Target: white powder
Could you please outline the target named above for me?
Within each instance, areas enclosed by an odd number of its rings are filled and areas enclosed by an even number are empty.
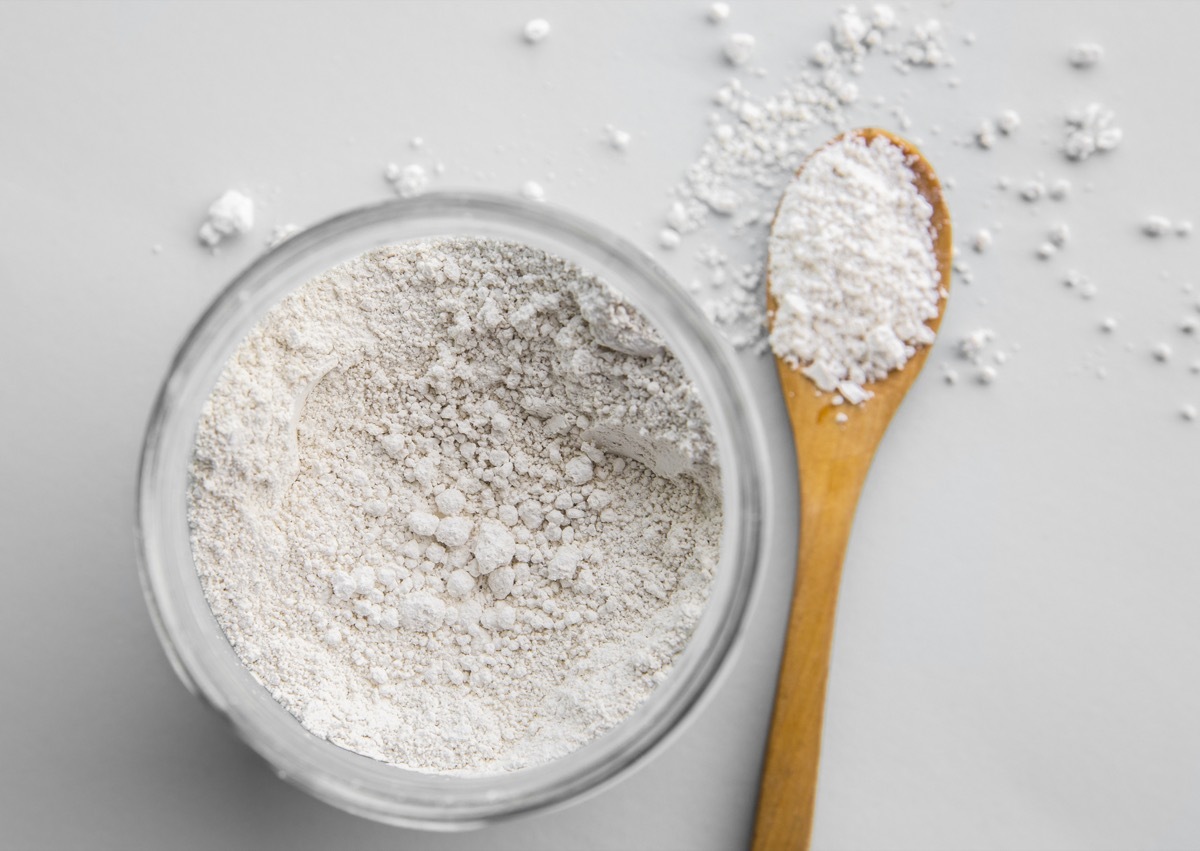
[[[537,181],[529,180],[522,184],[520,191],[521,196],[528,200],[540,202],[545,200],[545,192],[543,187]]]
[[[1143,221],[1142,230],[1145,235],[1152,237],[1160,237],[1171,232],[1172,226],[1171,222],[1167,217],[1159,215],[1150,215]]]
[[[350,750],[395,764],[432,772],[491,772],[537,765],[573,750],[622,721],[664,679],[703,610],[716,561],[721,519],[712,436],[695,388],[643,318],[602,284],[565,262],[528,247],[481,240],[444,240],[379,249],[316,278],[279,303],[242,342],[218,381],[199,422],[189,492],[193,552],[208,601],[236,652],[260,683],[310,731]]]
[[[730,7],[727,3],[721,2],[714,2],[708,8],[706,15],[709,22],[715,24],[719,24],[725,21],[730,15]]]
[[[394,163],[388,163],[385,169],[385,177],[392,185],[395,192],[403,198],[409,198],[420,194],[428,188],[430,177],[426,168],[419,163],[412,163],[402,168]]]
[[[1172,354],[1172,349],[1170,345],[1164,342],[1160,342],[1152,347],[1151,354],[1156,361],[1163,362],[1167,362],[1170,358]]]
[[[199,229],[198,236],[200,242],[213,249],[225,238],[249,232],[254,225],[254,203],[249,197],[235,190],[227,190],[209,206],[206,220]]]
[[[902,367],[921,345],[933,343],[934,333],[925,323],[938,315],[940,279],[931,236],[932,207],[917,189],[905,152],[881,136],[867,144],[860,136],[848,136],[816,152],[785,191],[769,243],[768,282],[777,307],[769,343],[777,355],[812,379],[822,391],[838,390],[848,401],[861,402],[868,396],[862,386]]]
[[[994,239],[990,230],[983,228],[978,231],[973,238],[972,246],[976,253],[985,253],[992,244]]]
[[[533,44],[539,43],[548,37],[551,31],[551,27],[548,21],[540,18],[528,20],[523,29],[523,34],[524,38],[528,43]]]
[[[1021,120],[1019,114],[1014,110],[1008,109],[1001,112],[996,121],[996,126],[1003,135],[1012,135],[1021,126]]]
[[[1046,191],[1045,186],[1039,180],[1031,179],[1024,184],[1020,191],[1020,196],[1023,200],[1031,203],[1038,201],[1045,195]]]
[[[995,339],[995,333],[990,329],[978,329],[964,336],[959,342],[958,349],[961,357],[968,360],[977,365],[981,363],[985,349]]]
[[[632,139],[631,134],[610,124],[605,126],[605,135],[608,142],[611,147],[618,151],[624,152],[628,147]]]
[[[1068,129],[1062,150],[1069,159],[1082,161],[1087,159],[1094,154],[1110,151],[1118,146],[1123,136],[1122,130],[1116,125],[1114,112],[1098,103],[1092,103],[1080,109],[1073,110],[1067,114],[1065,121]]]
[[[744,33],[736,33],[729,36],[723,48],[724,56],[729,63],[735,66],[741,66],[747,64],[752,57],[756,46],[756,39],[752,35]]]
[[[299,226],[292,223],[286,223],[274,227],[267,242],[267,247],[272,248],[277,247],[292,237],[300,231]]]
[[[1088,69],[1098,64],[1103,57],[1104,51],[1103,47],[1096,43],[1089,43],[1085,42],[1077,44],[1071,48],[1068,54],[1068,61],[1071,66],[1080,69]]]

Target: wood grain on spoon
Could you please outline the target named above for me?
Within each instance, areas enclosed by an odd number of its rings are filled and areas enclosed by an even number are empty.
[[[776,364],[794,435],[800,483],[800,531],[796,581],[762,778],[753,845],[755,851],[808,848],[811,833],[827,675],[840,575],[856,505],[874,453],[892,416],[926,360],[930,347],[921,347],[902,368],[867,386],[875,396],[855,409],[833,405],[833,393],[819,392],[810,379],[778,357]],[[948,288],[951,277],[952,243],[950,220],[940,184],[932,167],[911,143],[883,130],[871,128],[853,132],[868,142],[882,136],[908,154],[917,189],[932,204],[933,245],[943,288]],[[926,323],[936,332],[945,308],[945,294],[939,299],[937,316]],[[773,322],[776,305],[768,287],[768,310]],[[846,423],[834,422],[839,410],[849,413]]]

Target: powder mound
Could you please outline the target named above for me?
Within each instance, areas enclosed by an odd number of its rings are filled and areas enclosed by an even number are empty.
[[[931,227],[933,208],[918,190],[904,151],[881,136],[868,143],[857,135],[833,142],[812,155],[784,193],[769,242],[768,269],[770,291],[777,303],[770,343],[774,352],[792,366],[801,369],[822,391],[837,391],[848,401],[864,401],[871,395],[862,385],[882,379],[914,356],[917,347],[933,343],[934,333],[925,322],[937,316],[940,280]]]
[[[644,318],[607,286],[566,261],[526,246],[480,239],[447,239],[380,248],[306,283],[267,313],[227,362],[198,423],[188,498],[194,560],[210,607],[241,660],[262,685],[311,732],[361,754],[423,772],[481,774],[535,766],[572,752],[625,719],[665,680],[704,608],[717,562],[722,520],[714,443],[698,390]]]

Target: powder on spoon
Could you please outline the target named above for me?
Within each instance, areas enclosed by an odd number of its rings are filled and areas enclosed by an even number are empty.
[[[904,366],[920,346],[933,343],[934,333],[925,322],[937,316],[941,280],[933,244],[932,207],[919,190],[905,152],[882,136],[868,142],[855,134],[838,139],[813,154],[785,191],[769,241],[768,284],[777,306],[769,343],[777,355],[812,379],[822,391],[837,391],[849,401],[866,400],[872,394],[863,387]]]

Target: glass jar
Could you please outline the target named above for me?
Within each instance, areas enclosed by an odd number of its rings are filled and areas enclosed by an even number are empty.
[[[137,516],[141,580],[155,627],[175,670],[189,689],[230,720],[238,734],[288,781],[334,806],[380,821],[412,827],[448,830],[478,827],[501,818],[573,801],[619,776],[672,733],[710,688],[739,630],[757,569],[762,527],[765,453],[760,421],[736,373],[730,351],[698,308],[645,252],[579,218],[545,205],[483,194],[432,193],[414,199],[390,201],[339,215],[303,232],[260,257],[219,295],[184,340],[160,391],[145,436],[139,480]],[[724,518],[720,558],[706,610],[668,677],[629,718],[579,749],[547,764],[506,773],[472,776],[428,774],[396,767],[352,752],[311,734],[261,686],[241,663],[208,606],[192,557],[187,514],[188,469],[201,410],[228,358],[261,317],[291,291],[332,267],[378,247],[434,236],[478,236],[522,242],[567,259],[615,288],[650,319],[696,384],[712,422],[720,462]]]

